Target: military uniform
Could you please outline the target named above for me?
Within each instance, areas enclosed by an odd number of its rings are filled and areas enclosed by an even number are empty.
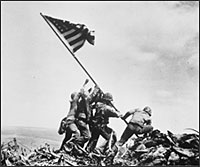
[[[128,111],[122,118],[122,119],[126,119],[128,116],[132,115],[132,117],[126,128],[123,133],[119,141],[112,147],[112,151],[110,155],[114,158],[115,155],[117,154],[118,148],[119,147],[123,146],[130,137],[134,134],[138,135],[139,134],[145,134],[150,132],[154,129],[153,128],[151,125],[151,110],[149,107],[145,107],[143,110],[137,109]]]
[[[89,140],[90,136],[89,128],[87,124],[87,119],[89,119],[90,115],[88,114],[88,110],[86,104],[87,104],[84,98],[83,99],[83,94],[79,93],[74,93],[71,95],[72,101],[70,101],[70,109],[67,116],[61,122],[61,124],[58,132],[59,134],[63,134],[65,131],[65,137],[63,141],[60,149],[63,149],[64,144],[72,137],[74,138],[73,141],[73,142],[78,144],[83,147],[85,143]]]
[[[87,97],[86,98],[84,94],[81,94],[81,97],[79,101],[78,100],[78,105],[77,112],[75,114],[75,122],[80,132],[80,136],[75,140],[76,143],[83,147],[86,142],[90,139],[91,135],[89,129],[88,123],[90,119],[91,115],[89,108],[89,105]]]
[[[139,135],[137,134],[145,134],[150,132],[154,129],[153,128],[151,125],[151,113],[148,112],[143,110],[137,109],[127,112],[124,116],[123,119],[125,119],[130,115],[132,115],[132,117],[126,128],[123,133],[118,143],[120,145],[118,146],[122,146],[133,134]]]
[[[107,104],[106,104],[102,102],[97,102],[95,108],[96,112],[91,121],[90,127],[91,131],[91,137],[86,147],[86,150],[89,152],[93,151],[96,146],[97,143],[100,136],[100,135],[105,139],[108,141],[110,139],[111,133],[112,132],[114,132],[114,137],[113,137],[115,140],[111,141],[113,142],[112,145],[116,142],[116,134],[115,133],[111,128],[107,126],[109,123],[109,118],[112,117],[119,117],[119,113],[115,111],[115,109]],[[105,148],[107,145],[109,144],[105,144]]]

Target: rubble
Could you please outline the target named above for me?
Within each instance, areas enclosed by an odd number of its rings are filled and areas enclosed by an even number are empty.
[[[33,150],[29,150],[26,154],[20,150],[25,150],[17,144],[15,137],[14,140],[6,144],[1,144],[1,165],[4,166],[19,166],[17,165],[24,166],[74,166],[85,165],[83,166],[94,165],[99,165],[100,163],[101,156],[95,153],[89,154],[83,149],[80,147],[71,143],[73,145],[69,146],[73,148],[68,148],[66,147],[65,151],[61,151],[52,149],[48,143]]]
[[[32,150],[27,147],[20,145],[15,138],[11,141],[6,144],[1,144],[1,165],[4,166],[59,166],[98,166],[114,165],[127,166],[143,166],[166,165],[199,165],[199,134],[197,133],[176,135],[169,131],[168,130],[167,134],[162,133],[158,130],[154,130],[152,133],[147,136],[140,137],[131,139],[133,144],[125,147],[121,149],[115,157],[115,158],[111,160],[107,157],[99,152],[88,153],[83,149],[72,143],[66,147],[65,151],[61,151],[52,149],[50,145],[46,143],[44,146],[41,146]]]
[[[129,148],[127,148],[127,153],[122,157],[116,156],[114,162],[115,164],[122,165],[146,166],[163,165],[199,165],[199,134],[194,133],[192,134],[186,134],[176,135],[169,131],[167,132],[168,134],[161,133],[159,130],[155,130],[148,136],[144,137],[140,137],[136,139],[132,139],[135,141],[134,142],[133,146],[129,146]]]

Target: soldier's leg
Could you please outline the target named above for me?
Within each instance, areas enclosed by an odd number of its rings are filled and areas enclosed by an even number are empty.
[[[94,127],[92,128],[91,129],[91,137],[88,143],[87,142],[86,151],[91,152],[94,150],[97,144],[99,136],[100,136],[100,132],[98,128]]]
[[[72,124],[69,124],[67,128],[66,127],[65,137],[61,145],[60,149],[61,149],[62,151],[63,147],[68,140],[71,140],[69,139],[73,137],[76,138],[81,135],[80,134],[80,133],[78,129],[74,123],[70,123]]]
[[[72,134],[71,138],[72,137],[76,139],[80,137],[80,132],[76,124],[75,123],[71,123],[69,126],[69,130],[70,130]]]
[[[91,138],[91,136],[88,125],[82,120],[80,120],[77,122],[77,126],[80,131],[80,136],[76,141],[78,142],[76,143],[83,147],[86,142]]]
[[[111,136],[112,129],[107,126],[108,125],[103,125],[105,126],[102,126],[100,130],[100,134],[105,140],[109,140],[110,138],[110,134]]]
[[[111,128],[107,126],[106,125],[105,130],[108,134],[109,132],[109,140],[111,136],[112,138],[111,143],[111,147],[116,143],[117,139],[117,135],[115,131]],[[112,133],[112,137],[111,135]]]
[[[112,131],[110,127],[110,129],[107,129],[107,125],[102,125],[100,129],[99,130],[99,134],[106,140],[97,148],[96,149],[102,153],[104,153],[104,150],[109,147],[108,146],[108,145],[110,137]]]
[[[100,133],[102,136],[106,141],[106,142],[102,144],[99,148],[100,149],[102,153],[106,152],[107,150],[112,148],[116,142],[117,141],[117,137],[115,131],[111,128],[106,125],[107,126],[105,126],[102,128]]]
[[[112,148],[113,153],[114,155],[112,156],[115,156],[116,155],[118,150],[119,150],[119,147],[123,146],[127,141],[133,134],[137,134],[139,129],[138,129],[139,127],[138,126],[131,123],[129,123],[123,133],[119,141],[117,142],[116,143]]]
[[[135,133],[135,129],[134,125],[130,124],[128,124],[128,125],[121,136],[120,140],[117,142],[119,146],[123,146],[128,139]]]
[[[72,134],[71,129],[70,131],[69,127],[66,129],[65,136],[60,147],[60,150],[64,149],[63,148],[65,143],[71,138]]]
[[[70,123],[68,126],[68,130],[66,134],[68,137],[67,136],[66,140],[63,145],[63,150],[64,150],[69,153],[73,153],[72,152],[74,153],[73,145],[75,144],[76,138],[77,140],[80,136],[80,132],[78,128],[74,122]]]

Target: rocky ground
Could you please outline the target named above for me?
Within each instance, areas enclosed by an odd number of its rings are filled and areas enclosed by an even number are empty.
[[[35,148],[31,149],[22,145],[17,142],[17,138],[12,139],[10,142],[4,143],[1,144],[1,166],[16,166],[20,165],[25,166],[67,166],[86,166],[90,165],[95,166],[117,165],[124,166],[143,166],[166,165],[199,165],[199,132],[193,130],[194,133],[174,134],[168,130],[167,134],[163,133],[158,130],[154,130],[152,133],[147,136],[143,136],[137,137],[131,139],[131,144],[125,146],[120,149],[114,159],[112,156],[107,156],[97,151],[90,153],[88,153],[83,149],[72,143],[70,143],[65,147],[65,151],[61,151],[55,150],[50,144],[46,143]]]

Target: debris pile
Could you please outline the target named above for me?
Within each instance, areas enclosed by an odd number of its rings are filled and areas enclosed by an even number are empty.
[[[65,147],[65,151],[61,151],[52,149],[48,143],[45,143],[44,146],[40,146],[40,147],[33,150],[27,149],[28,147],[25,150],[24,146],[21,146],[17,143],[15,137],[14,140],[9,142],[6,144],[1,144],[1,165],[4,166],[57,166],[77,166],[82,165],[86,166],[93,165],[100,165],[100,161],[99,158],[101,159],[99,155],[95,154],[96,153],[89,154],[85,151],[79,147],[78,149],[76,145],[71,145],[71,147]]]
[[[167,134],[162,133],[158,130],[154,130],[152,133],[147,136],[132,138],[133,144],[119,150],[113,161],[109,161],[109,157],[107,157],[97,152],[88,153],[81,148],[77,148],[77,146],[72,144],[71,146],[66,147],[65,151],[61,151],[52,149],[47,143],[40,147],[33,150],[28,149],[21,146],[17,143],[16,139],[6,144],[1,144],[1,165],[4,166],[59,166],[87,166],[91,165],[96,166],[116,165],[127,166],[143,166],[166,165],[199,165],[199,134],[197,133],[176,135],[168,131]]]
[[[199,165],[199,134],[194,133],[192,134],[186,134],[176,135],[172,133],[169,131],[167,131],[167,134],[162,133],[158,130],[154,130],[149,136],[141,137],[136,138],[138,139],[133,139],[133,145],[128,147],[126,151],[121,155],[118,154],[115,158],[114,163],[120,165],[126,165],[143,166],[166,165]]]

